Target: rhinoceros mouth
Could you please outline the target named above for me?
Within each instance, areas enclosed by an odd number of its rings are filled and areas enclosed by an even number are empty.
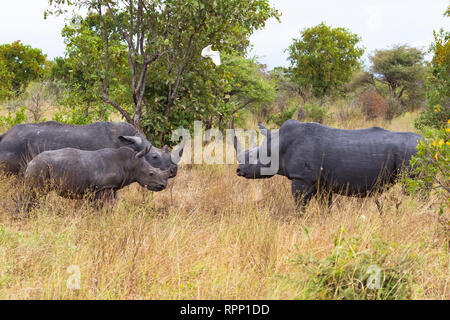
[[[164,190],[166,186],[162,185],[145,185],[145,189],[146,188],[151,191],[160,191]]]

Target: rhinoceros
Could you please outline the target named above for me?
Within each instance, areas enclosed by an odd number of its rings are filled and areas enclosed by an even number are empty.
[[[337,129],[316,123],[305,123],[294,120],[287,120],[278,131],[272,132],[259,123],[260,132],[266,136],[261,145],[248,150],[244,150],[237,139],[232,120],[232,126],[234,137],[234,146],[237,151],[238,166],[237,175],[249,179],[268,178],[278,174],[286,177],[292,181],[291,190],[297,205],[303,210],[312,197],[318,193],[328,195],[328,205],[331,205],[332,193],[350,196],[364,197],[383,191],[394,183],[404,169],[410,172],[409,161],[416,152],[416,146],[423,137],[411,132],[393,132],[377,127],[354,130]],[[264,160],[262,155],[267,155]]]
[[[81,150],[73,148],[66,148],[43,152],[33,158],[28,164],[25,171],[25,184],[30,190],[31,196],[30,205],[34,202],[37,194],[45,194],[53,189],[62,197],[77,199],[92,195],[94,200],[102,200],[105,195],[110,196],[114,195],[116,191],[135,182],[152,191],[160,191],[166,187],[170,170],[163,171],[152,166],[144,158],[152,149],[151,144],[139,153],[128,147],[108,148],[92,151]]]
[[[128,123],[98,122],[87,125],[69,125],[51,121],[47,122],[23,124],[16,125],[2,135],[0,135],[0,166],[4,172],[17,174],[22,172],[30,160],[43,151],[54,150],[70,147],[82,150],[97,150],[105,148],[118,148],[124,146],[128,146],[138,152],[144,150],[151,145],[144,135],[138,132],[134,126]],[[166,145],[162,150],[154,147],[152,147],[150,152],[144,158],[153,166],[163,170],[170,169],[170,178],[175,177],[177,173],[177,164],[172,161],[171,154]],[[183,151],[183,142],[179,149],[172,151],[179,158]]]

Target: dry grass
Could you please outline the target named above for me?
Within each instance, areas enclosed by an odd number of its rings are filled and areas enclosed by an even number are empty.
[[[96,211],[83,201],[66,200],[51,194],[28,216],[12,214],[17,183],[5,177],[1,178],[0,241],[0,298],[91,299],[285,299],[308,298],[345,298],[338,289],[344,279],[357,283],[359,275],[355,272],[363,261],[358,256],[369,258],[368,264],[377,264],[387,276],[393,272],[407,275],[408,281],[398,280],[404,290],[386,297],[395,298],[450,299],[449,245],[450,235],[448,227],[435,212],[431,201],[425,204],[409,196],[404,196],[397,187],[382,196],[383,215],[379,214],[373,200],[336,197],[331,212],[324,212],[314,200],[303,217],[295,212],[288,181],[281,177],[260,181],[251,181],[238,178],[231,166],[201,166],[182,169],[166,191],[152,194],[134,185],[120,192],[120,199],[113,208]],[[81,273],[81,289],[69,290],[66,283],[71,274],[66,269],[73,264],[79,266]],[[337,251],[346,249],[353,240],[353,257],[345,255],[324,274],[321,270],[328,258],[334,258]],[[347,271],[343,278],[336,277],[333,270]],[[403,197],[403,203],[396,210],[395,199]],[[333,277],[328,280],[330,269]]]
[[[342,299],[347,298],[378,299],[450,299],[449,245],[450,237],[449,214],[439,217],[434,197],[424,202],[411,195],[404,195],[399,184],[382,195],[383,215],[379,213],[372,198],[360,199],[335,196],[331,210],[322,209],[314,199],[303,216],[295,212],[289,181],[282,177],[254,181],[236,177],[235,166],[182,166],[165,191],[153,194],[133,185],[121,191],[114,207],[96,211],[87,202],[69,200],[50,194],[28,215],[15,213],[15,199],[22,185],[12,178],[0,177],[0,298],[5,299],[305,299]],[[367,285],[367,271],[372,264],[381,268],[382,290],[368,290]],[[412,115],[406,115],[388,124],[377,124],[391,129],[411,130]],[[79,266],[81,278],[79,290],[68,289],[67,282],[71,275],[68,266]],[[366,127],[378,123],[347,123],[342,127]],[[397,208],[396,203],[401,199],[401,205]]]

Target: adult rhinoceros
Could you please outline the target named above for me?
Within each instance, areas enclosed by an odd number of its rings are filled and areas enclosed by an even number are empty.
[[[378,127],[356,130],[347,130],[332,128],[316,123],[303,123],[293,120],[287,120],[277,132],[272,132],[259,123],[259,128],[266,137],[260,147],[247,150],[242,149],[234,132],[234,143],[239,164],[237,174],[248,179],[267,178],[277,174],[285,176],[292,181],[292,192],[297,204],[303,207],[308,203],[312,196],[320,192],[329,195],[327,204],[331,204],[332,193],[351,196],[363,197],[381,191],[394,182],[402,170],[408,167],[411,156],[415,154],[418,142],[423,138],[419,135],[409,132],[392,132]],[[261,161],[263,154],[269,154],[268,161]],[[252,164],[251,159],[256,159]]]
[[[53,121],[38,123],[20,124],[13,127],[4,134],[0,136],[0,166],[3,171],[13,173],[23,172],[28,162],[41,152],[60,149],[69,147],[84,150],[97,150],[105,148],[119,148],[125,146],[129,147],[138,152],[142,151],[151,146],[150,142],[132,125],[124,122],[115,123],[111,122],[98,122],[87,125],[69,125],[60,123]],[[154,167],[164,170],[170,169],[170,178],[175,177],[177,173],[177,164],[172,161],[171,153],[169,152],[167,147],[160,149],[153,147],[149,153],[144,158]],[[181,146],[176,152],[180,157],[184,149]]]

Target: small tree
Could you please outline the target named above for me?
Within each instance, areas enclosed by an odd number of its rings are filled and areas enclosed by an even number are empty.
[[[310,86],[314,96],[321,98],[337,90],[342,89],[344,84],[350,80],[352,73],[360,69],[360,59],[364,51],[361,47],[357,47],[360,41],[360,37],[343,28],[333,28],[322,23],[315,27],[304,29],[301,33],[301,38],[294,40],[292,45],[287,49],[291,65],[290,69],[294,80],[301,88],[306,89]]]
[[[423,64],[424,53],[418,49],[409,47],[405,45],[400,45],[388,50],[377,50],[370,58],[372,64],[371,69],[375,79],[383,84],[387,87],[390,97],[402,104],[404,109],[408,107],[415,109],[423,106],[425,99],[424,80],[425,68]]]
[[[48,89],[48,81],[42,81],[40,82],[33,82],[29,85],[25,94],[26,98],[25,102],[27,106],[27,111],[32,114],[32,119],[35,123],[41,120],[45,111],[44,108],[46,104],[50,98],[50,92]]]
[[[185,71],[196,67],[202,49],[210,43],[218,50],[230,52],[234,51],[243,53],[248,45],[248,37],[256,29],[262,27],[268,18],[279,15],[269,4],[268,0],[228,0],[220,1],[198,0],[132,0],[128,1],[104,0],[48,0],[54,14],[62,13],[65,5],[74,6],[87,10],[91,14],[99,17],[100,22],[97,26],[104,46],[104,53],[100,61],[92,61],[91,66],[100,70],[102,75],[102,99],[112,106],[129,122],[135,125],[138,129],[146,131],[141,124],[144,107],[144,99],[150,72],[154,72],[162,80],[155,89],[159,92],[164,91],[156,100],[147,101],[147,110],[154,109],[154,104],[163,105],[162,111],[158,111],[157,115],[163,122],[159,137],[160,142],[165,140],[168,133],[170,118],[181,116],[173,113],[173,108],[176,102],[181,85],[185,80]],[[125,46],[128,68],[127,80],[132,103],[132,109],[124,109],[113,97],[110,90],[111,78],[111,70],[116,67],[112,62],[111,37],[117,37]],[[113,24],[108,23],[109,18]]]
[[[30,82],[40,78],[44,75],[46,62],[46,55],[44,55],[40,49],[33,48],[28,45],[23,45],[20,41],[16,41],[11,44],[0,45],[0,70],[4,69],[4,71],[0,71],[6,75],[6,81],[0,78],[1,87],[10,88],[6,90],[11,92],[16,96],[17,96],[24,92]]]

